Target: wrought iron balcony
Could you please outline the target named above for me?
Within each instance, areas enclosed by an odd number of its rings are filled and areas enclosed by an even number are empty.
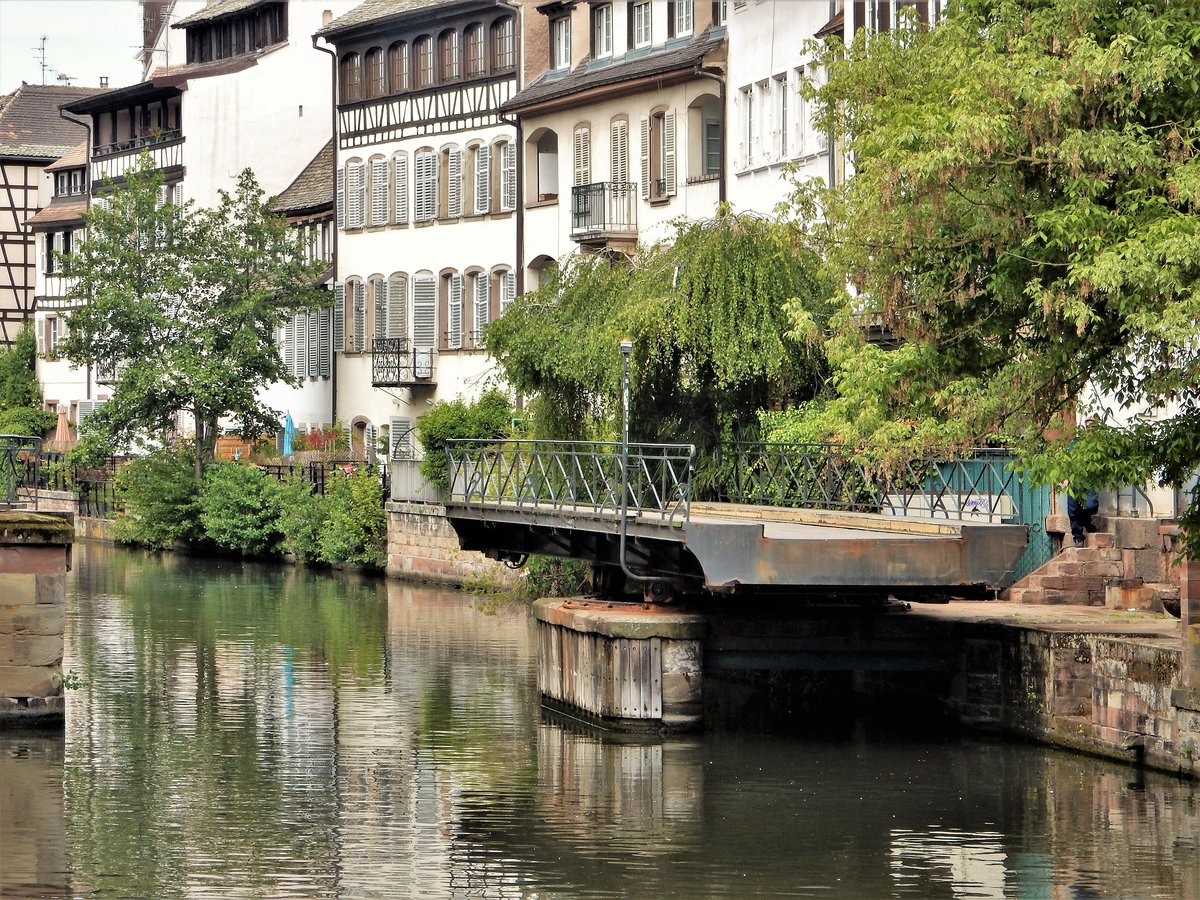
[[[637,183],[619,182],[603,182],[572,187],[572,217],[571,238],[577,241],[584,242],[615,238],[629,240],[635,240],[637,235],[636,209]]]
[[[427,385],[435,385],[435,351],[429,347],[414,347],[408,338],[375,338],[372,342],[372,385],[378,387],[389,387]]]

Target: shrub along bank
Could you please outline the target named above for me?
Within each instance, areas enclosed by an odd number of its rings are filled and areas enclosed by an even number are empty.
[[[380,501],[380,485],[377,475],[354,471],[328,480],[324,494],[315,494],[313,485],[298,478],[282,482],[253,465],[219,461],[209,464],[199,485],[196,481],[189,448],[161,450],[123,465],[117,476],[117,488],[125,507],[114,523],[113,533],[115,540],[157,548],[178,547],[265,556],[289,553],[304,564],[351,564],[382,568],[385,562],[386,520]]]

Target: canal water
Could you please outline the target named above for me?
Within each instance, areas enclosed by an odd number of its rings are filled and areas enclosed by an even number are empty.
[[[831,733],[814,721],[783,736],[729,732],[688,737],[621,739],[543,713],[535,687],[533,626],[523,610],[481,610],[478,599],[453,591],[232,562],[153,556],[83,544],[69,582],[66,668],[80,682],[69,694],[65,736],[0,733],[0,895],[4,898],[352,898],[431,897],[534,898],[667,897],[1200,898],[1200,798],[1196,784],[1076,755],[1001,740],[878,731],[867,725]]]

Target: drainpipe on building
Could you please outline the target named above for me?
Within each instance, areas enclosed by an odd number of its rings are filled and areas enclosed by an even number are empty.
[[[337,215],[336,176],[339,144],[338,137],[337,94],[337,57],[335,51],[318,45],[315,34],[312,38],[313,49],[329,54],[331,61],[331,131],[334,153],[333,191],[334,199],[334,221],[332,231],[332,260],[334,289],[335,297],[338,278],[338,256],[339,234]],[[338,355],[337,348],[332,346],[332,334],[335,329],[331,318],[331,352],[330,375],[331,405],[331,427],[336,427],[338,420],[337,384],[338,378]]]
[[[719,100],[721,111],[721,134],[718,189],[720,203],[725,203],[727,199],[727,168],[726,164],[727,156],[727,142],[728,128],[726,108],[726,82],[724,74],[715,69],[705,68],[697,64],[694,68],[694,73],[697,77],[706,78],[717,82],[719,86]]]
[[[498,121],[515,129],[514,139],[516,146],[516,183],[517,201],[515,211],[515,225],[516,229],[515,250],[516,296],[524,294],[524,179],[524,163],[523,130],[519,119],[510,119],[502,115],[498,115]]]
[[[85,196],[86,208],[90,209],[92,193],[91,184],[91,170],[92,128],[90,122],[90,116],[85,120],[73,117],[60,108],[59,115],[64,121],[83,127],[87,133],[87,143],[85,151],[85,177],[87,185]],[[85,366],[85,399],[93,400],[92,377],[92,367],[90,363]],[[33,310],[36,314],[36,299]]]

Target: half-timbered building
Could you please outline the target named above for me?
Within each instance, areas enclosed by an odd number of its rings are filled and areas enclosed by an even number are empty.
[[[542,71],[504,109],[519,118],[522,136],[523,265],[528,288],[536,287],[539,272],[573,252],[621,251],[668,236],[670,220],[711,216],[719,200],[724,198],[726,3],[687,0],[597,3],[578,0],[551,0],[526,18],[523,44],[542,53]]]
[[[399,457],[410,453],[412,424],[435,400],[478,395],[494,376],[485,349],[484,328],[515,295],[516,208],[518,203],[516,130],[499,112],[517,91],[517,5],[491,0],[369,0],[317,32],[333,49],[336,59],[337,310],[335,314],[339,417],[351,427],[352,447]]]
[[[59,105],[97,93],[97,89],[24,84],[11,94],[0,98],[0,348],[11,343],[20,327],[33,317],[38,249],[27,222],[50,198],[53,188],[47,167],[85,139],[87,134],[84,123],[60,115]]]

